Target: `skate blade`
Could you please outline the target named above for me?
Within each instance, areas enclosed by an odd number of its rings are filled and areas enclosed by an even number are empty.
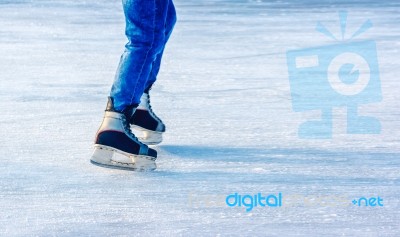
[[[92,164],[94,164],[103,167],[109,168],[126,170],[143,171],[150,171],[156,169],[155,158],[148,156],[138,155],[134,155],[109,147],[101,145],[95,145],[94,151],[92,156],[90,160]]]
[[[156,145],[161,143],[163,139],[162,138],[162,132],[153,131],[145,129],[141,127],[133,125],[131,125],[131,128],[136,137],[140,140],[139,141],[147,145]]]

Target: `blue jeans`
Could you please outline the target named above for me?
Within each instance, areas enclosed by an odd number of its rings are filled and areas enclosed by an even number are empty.
[[[114,106],[117,111],[123,111],[127,106],[140,103],[140,98],[145,90],[149,88],[156,80],[165,46],[176,22],[176,12],[172,0],[122,0],[126,23],[126,29],[125,33],[129,41],[125,46],[125,50],[121,57],[120,61],[110,95],[114,100]]]

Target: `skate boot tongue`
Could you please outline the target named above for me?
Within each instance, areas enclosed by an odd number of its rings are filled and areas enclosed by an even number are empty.
[[[129,121],[130,121],[133,116],[135,112],[137,107],[138,107],[138,104],[132,104],[134,105],[127,106],[122,112],[125,116],[128,122]]]
[[[133,104],[128,106],[124,109],[121,111],[116,110],[114,106],[114,100],[112,97],[108,97],[108,102],[106,107],[106,111],[111,112],[115,112],[119,113],[124,114],[128,121],[129,121],[131,117],[132,117],[135,112],[135,111],[139,104]]]
[[[114,107],[114,101],[112,97],[108,97],[108,100],[106,108],[105,112],[106,111],[113,112],[117,112]]]

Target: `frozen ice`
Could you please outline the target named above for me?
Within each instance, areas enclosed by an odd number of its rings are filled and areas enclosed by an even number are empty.
[[[123,14],[120,1],[98,0],[73,1],[61,0],[0,0],[0,105],[1,111],[0,164],[0,236],[295,236],[399,236],[400,159],[399,93],[400,5],[399,1],[346,0],[337,1],[273,0],[176,0],[178,23],[167,47],[157,84],[152,91],[153,108],[168,126],[163,144],[156,147],[159,153],[157,171],[143,173],[104,169],[89,163],[94,135],[101,121],[114,74],[125,43]],[[357,38],[376,40],[383,97],[381,102],[361,106],[361,112],[376,116],[382,123],[382,132],[378,135],[347,135],[345,128],[345,112],[341,107],[334,110],[334,138],[325,140],[298,139],[298,125],[316,114],[293,112],[285,54],[289,50],[330,45],[333,41],[315,30],[318,20],[335,33],[340,32],[337,13],[341,10],[348,10],[348,32],[353,32],[368,18],[375,26]],[[300,203],[280,208],[258,207],[248,212],[242,207],[229,207],[224,204],[226,195],[233,194],[273,194],[282,193],[284,197],[297,195],[308,199],[307,206]],[[351,205],[353,199],[378,196],[384,199],[384,206],[368,207]],[[331,205],[339,196],[348,199],[348,205]],[[322,197],[325,203],[318,202]]]

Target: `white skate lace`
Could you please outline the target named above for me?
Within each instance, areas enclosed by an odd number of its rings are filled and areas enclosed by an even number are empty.
[[[133,134],[130,128],[129,122],[127,120],[125,115],[123,115],[122,117],[121,115],[123,125],[125,130],[125,131],[129,137],[141,146],[145,144],[141,142],[140,142],[137,137]]]
[[[147,101],[146,105],[147,103],[147,108],[149,112],[158,122],[163,124],[162,120],[153,112],[150,102],[150,96],[147,92],[146,94],[146,101],[147,99],[146,103]]]

